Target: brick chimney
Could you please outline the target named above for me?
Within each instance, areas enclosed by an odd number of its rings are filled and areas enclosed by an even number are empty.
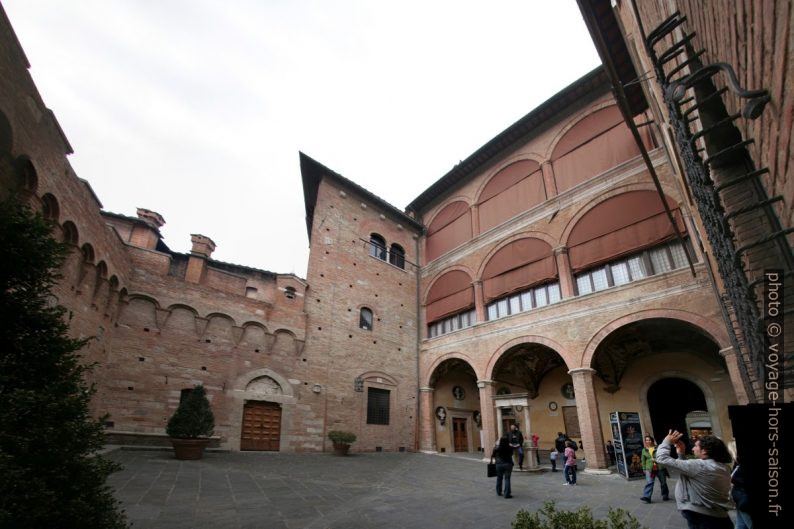
[[[192,247],[185,276],[185,280],[192,283],[200,284],[206,269],[206,262],[211,256],[216,247],[214,242],[208,237],[198,234],[192,234],[191,239]]]
[[[160,238],[159,228],[165,224],[165,221],[159,213],[143,208],[137,208],[137,217],[144,222],[145,225],[139,224],[133,226],[130,236],[129,243],[134,246],[151,250],[155,249],[158,241]]]

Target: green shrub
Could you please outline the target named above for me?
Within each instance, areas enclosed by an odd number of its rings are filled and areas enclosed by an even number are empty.
[[[214,431],[214,416],[203,385],[197,385],[184,396],[174,414],[168,422],[166,432],[170,437],[179,438],[187,438],[210,437]]]
[[[512,529],[643,529],[636,518],[623,509],[609,509],[607,520],[595,520],[589,507],[584,506],[574,511],[563,511],[557,510],[554,501],[547,501],[536,513],[530,513],[523,509],[518,512],[512,525]]]
[[[336,444],[351,444],[356,441],[356,436],[354,433],[346,431],[338,431],[334,430],[328,432],[328,436],[331,441]]]
[[[64,308],[51,303],[51,291],[59,278],[57,272],[68,252],[68,247],[52,238],[50,223],[12,198],[0,202],[0,528],[30,529],[37,528],[87,528],[116,529],[126,527],[125,516],[105,479],[120,466],[96,454],[104,445],[103,420],[91,417],[88,406],[95,389],[83,379],[93,366],[81,363],[79,352],[89,340],[70,338],[68,324],[69,316]]]

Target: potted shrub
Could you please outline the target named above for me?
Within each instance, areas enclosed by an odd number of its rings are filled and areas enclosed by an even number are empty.
[[[328,432],[329,439],[333,442],[334,450],[334,454],[339,455],[347,455],[351,444],[356,441],[356,436],[354,433],[346,431],[339,431],[336,430]]]
[[[201,459],[205,448],[209,442],[209,437],[214,433],[214,417],[203,385],[198,385],[183,396],[178,408],[167,424],[166,432],[170,437],[177,459],[190,460]]]

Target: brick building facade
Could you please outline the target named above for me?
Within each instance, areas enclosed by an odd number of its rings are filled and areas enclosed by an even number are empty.
[[[558,430],[582,440],[590,469],[607,467],[603,445],[612,435],[608,414],[613,411],[638,412],[644,431],[659,433],[672,426],[733,437],[726,406],[755,400],[743,350],[738,351],[704,235],[705,228],[669,148],[663,126],[641,124],[656,119],[652,106],[625,120],[610,89],[609,71],[598,68],[530,112],[429,187],[402,211],[302,153],[300,157],[310,250],[307,279],[212,260],[213,240],[193,234],[190,254],[172,252],[159,235],[164,219],[156,212],[139,208],[135,217],[106,212],[88,184],[73,172],[66,157],[72,148],[31,80],[24,54],[3,12],[0,25],[0,189],[32,204],[54,223],[56,236],[73,247],[54,295],[70,311],[74,335],[98,337],[85,350],[86,361],[97,362],[95,412],[110,414],[107,432],[122,442],[165,442],[164,427],[185,389],[202,382],[207,388],[216,417],[218,444],[234,450],[326,451],[328,430],[349,430],[359,435],[354,450],[474,451],[486,449],[512,422],[541,437],[540,448],[549,448]],[[672,384],[685,397],[671,402],[662,396]],[[661,193],[640,153],[647,150]],[[638,124],[642,148],[632,139],[631,126]]]

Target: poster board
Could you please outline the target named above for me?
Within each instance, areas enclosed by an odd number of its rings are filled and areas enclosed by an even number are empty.
[[[638,412],[610,412],[610,423],[615,451],[616,462],[618,473],[626,479],[636,479],[645,478],[641,463],[641,455],[643,447],[643,436]]]

